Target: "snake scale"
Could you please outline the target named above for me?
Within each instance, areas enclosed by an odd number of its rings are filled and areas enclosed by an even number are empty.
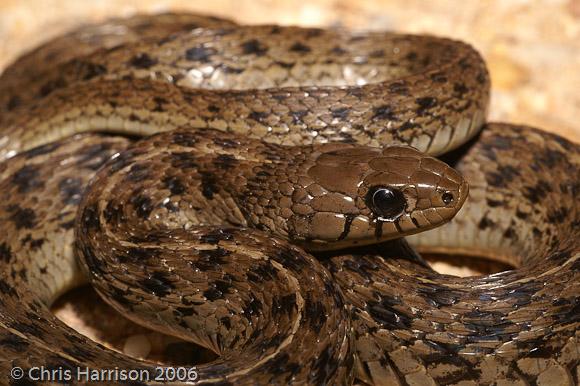
[[[149,369],[154,365],[111,351],[72,330],[54,317],[48,308],[61,293],[88,281],[105,300],[133,321],[200,344],[219,355],[215,361],[197,366],[199,384],[227,385],[231,384],[512,385],[573,385],[579,383],[580,266],[579,145],[533,128],[485,121],[490,83],[484,61],[468,44],[436,37],[272,26],[239,26],[227,20],[184,14],[136,16],[83,28],[51,41],[19,59],[0,77],[0,366],[3,384],[36,384],[32,379],[17,381],[6,376],[13,367],[59,369],[75,367]],[[512,264],[515,269],[495,274],[462,278],[435,273],[405,240],[418,249],[486,256]],[[438,154],[456,169],[435,158]]]

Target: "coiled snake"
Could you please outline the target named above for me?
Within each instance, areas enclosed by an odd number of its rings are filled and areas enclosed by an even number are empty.
[[[341,31],[273,26],[240,27],[229,21],[191,15],[166,14],[131,18],[83,28],[31,52],[6,70],[0,80],[0,268],[0,367],[5,375],[14,367],[150,369],[154,365],[108,350],[73,331],[53,316],[47,307],[63,292],[89,279],[96,291],[131,320],[202,345],[220,354],[216,361],[197,366],[199,384],[350,384],[354,381],[376,385],[577,384],[579,377],[580,232],[577,199],[579,192],[579,147],[559,137],[522,126],[484,123],[489,94],[489,77],[481,57],[469,45],[441,38],[380,33],[350,34]],[[470,197],[452,223],[411,238],[418,248],[488,256],[514,264],[516,269],[491,275],[463,278],[436,274],[400,237],[437,227],[453,218],[466,201],[469,180]],[[445,156],[460,172],[422,153]]]

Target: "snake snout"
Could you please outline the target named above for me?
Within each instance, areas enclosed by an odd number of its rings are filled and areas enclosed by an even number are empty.
[[[467,198],[469,191],[469,186],[467,181],[461,177],[461,183],[456,191],[447,191],[443,193],[441,198],[444,204],[449,207],[455,208],[457,211],[460,210],[464,203]]]
[[[433,206],[447,212],[449,217],[453,217],[457,211],[459,211],[463,205],[467,197],[469,188],[466,180],[458,172],[453,169],[449,168],[443,177],[437,189],[432,202]]]

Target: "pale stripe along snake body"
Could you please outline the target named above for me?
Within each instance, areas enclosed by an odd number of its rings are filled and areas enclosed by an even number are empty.
[[[0,366],[4,375],[15,367],[148,369],[154,365],[108,350],[70,329],[52,315],[48,307],[63,292],[88,280],[106,301],[134,321],[205,346],[219,355],[218,360],[197,366],[199,384],[350,384],[354,381],[378,385],[561,385],[578,383],[579,369],[580,219],[576,203],[579,190],[579,146],[535,129],[505,124],[484,124],[489,95],[489,76],[478,52],[464,43],[433,37],[272,26],[238,26],[230,21],[183,14],[168,14],[119,20],[84,28],[48,43],[9,66],[0,80]],[[515,269],[491,275],[463,278],[437,274],[400,238],[449,222],[444,226],[412,237],[419,250],[456,251],[469,255],[485,255],[514,264]],[[459,172],[422,152],[447,158]]]

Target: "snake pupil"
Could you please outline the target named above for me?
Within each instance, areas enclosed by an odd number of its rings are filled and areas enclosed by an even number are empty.
[[[402,192],[397,189],[386,187],[375,187],[370,189],[367,195],[367,204],[372,211],[383,220],[394,220],[400,216],[404,211],[406,207],[406,201]]]

